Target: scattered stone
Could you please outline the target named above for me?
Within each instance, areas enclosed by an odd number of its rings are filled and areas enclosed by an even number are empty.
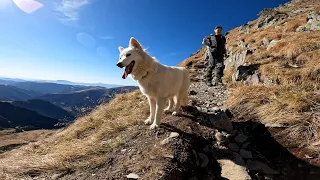
[[[273,175],[266,175],[264,176],[265,180],[274,180],[274,179]]]
[[[239,151],[239,146],[235,143],[229,143],[228,146],[230,150],[237,152]]]
[[[246,58],[247,53],[248,55],[248,50],[244,50],[240,51],[235,51],[237,52],[231,51],[228,57],[225,61],[225,66],[228,67],[234,67],[236,70],[239,66],[243,65],[244,62]]]
[[[208,158],[205,154],[201,153],[198,153],[198,155],[201,159],[201,162],[200,167],[204,168],[207,167],[208,163],[209,163],[209,159]]]
[[[239,41],[238,42],[238,47],[243,48],[245,48],[244,42],[245,41],[241,40]]]
[[[268,46],[270,43],[270,42],[267,38],[263,38],[262,41],[262,42],[264,46]]]
[[[267,50],[271,49],[273,47],[279,42],[281,41],[279,40],[272,40],[268,46],[267,45]]]
[[[228,138],[228,137],[233,136],[231,134],[225,131],[221,131],[221,132],[223,135],[224,136]]]
[[[320,14],[315,12],[311,12],[313,13],[309,13],[307,19],[307,28],[311,30],[320,30]]]
[[[234,152],[233,155],[234,159],[232,160],[239,165],[246,167],[246,163],[245,162],[242,158],[238,153]]]
[[[227,115],[223,112],[219,112],[221,113],[218,113],[214,116],[210,118],[210,121],[212,125],[219,129],[226,130],[229,132],[232,132],[233,128],[233,126]]]
[[[296,28],[296,32],[304,32],[308,31],[307,27],[303,26],[298,26],[300,27]]]
[[[242,147],[243,149],[247,149],[248,147],[251,143],[252,142],[248,142],[244,143]]]
[[[265,127],[272,128],[283,128],[288,127],[279,123],[267,123],[266,122]]]
[[[218,160],[219,165],[220,163],[221,169],[221,176],[224,178],[231,180],[251,180],[251,178],[248,173],[245,167],[240,165],[239,165],[231,160],[227,160],[223,159],[222,160]]]
[[[134,173],[131,173],[126,176],[128,180],[129,179],[139,179],[139,176],[138,175]]]
[[[165,155],[162,157],[173,159],[175,157],[172,155]]]
[[[166,138],[159,143],[162,145],[168,144],[173,138],[180,136],[179,135],[179,133],[175,132],[172,132],[168,138]]]
[[[255,160],[248,160],[247,163],[248,168],[252,171],[258,170],[266,174],[281,174],[275,170],[271,168],[267,165],[259,161]]]
[[[190,93],[190,95],[196,95],[198,93],[195,91],[191,90]]]
[[[173,138],[180,136],[179,135],[179,133],[175,132],[171,132],[170,136],[168,137]]]
[[[241,148],[240,152],[239,152],[241,157],[245,159],[250,159],[254,156],[252,156],[252,152],[242,149]]]
[[[212,112],[217,112],[221,109],[220,108],[216,106],[212,108],[209,110]]]
[[[51,177],[52,180],[55,180],[61,178],[63,175],[63,173],[59,173],[61,174],[53,174]]]
[[[197,106],[196,105],[196,109],[199,111],[201,111],[201,107]]]
[[[247,24],[245,24],[241,26],[240,25],[239,31],[246,32],[244,33],[249,33],[249,29],[250,30],[249,24],[245,23]]]
[[[313,146],[320,146],[320,141],[316,142],[311,144]]]
[[[205,122],[205,118],[202,116],[198,116],[197,119],[197,121],[201,123],[204,122]]]
[[[225,142],[226,138],[222,133],[218,132],[215,134],[216,141],[220,143],[221,143]]]
[[[170,138],[166,138],[159,143],[162,145],[168,144],[171,140]]]
[[[240,134],[235,137],[235,141],[239,144],[243,144],[246,140],[247,142],[248,137],[246,135]]]

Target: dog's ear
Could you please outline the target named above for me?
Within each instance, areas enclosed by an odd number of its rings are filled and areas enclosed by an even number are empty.
[[[140,43],[133,37],[131,37],[129,43],[129,47],[142,50],[143,49]]]
[[[120,52],[121,53],[122,52],[124,48],[121,46],[119,46],[118,49]]]

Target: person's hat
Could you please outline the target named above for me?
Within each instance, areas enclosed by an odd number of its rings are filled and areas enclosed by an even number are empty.
[[[217,26],[213,29],[218,29],[219,28],[223,29],[222,26]]]

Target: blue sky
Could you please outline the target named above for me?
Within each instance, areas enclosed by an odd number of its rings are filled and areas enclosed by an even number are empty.
[[[123,70],[115,66],[118,59],[118,46],[127,46],[130,37],[136,37],[161,64],[176,65],[201,47],[202,38],[213,31],[213,27],[217,25],[223,26],[225,32],[257,18],[257,13],[266,7],[276,7],[281,4],[288,2],[288,0],[223,0],[219,1],[213,0],[39,0],[37,5],[34,0],[0,0],[0,76],[36,79],[56,80],[61,79],[78,82],[107,83],[112,84],[137,85],[131,78],[121,79]],[[32,9],[35,5],[40,8],[31,13]]]

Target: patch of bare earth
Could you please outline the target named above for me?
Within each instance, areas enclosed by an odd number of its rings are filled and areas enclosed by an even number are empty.
[[[13,129],[8,129],[4,130],[0,130],[0,153],[10,150],[11,150],[17,147],[27,144],[31,142],[35,142],[41,139],[43,139],[51,135],[57,131],[58,130],[36,130],[21,132],[17,132]]]

